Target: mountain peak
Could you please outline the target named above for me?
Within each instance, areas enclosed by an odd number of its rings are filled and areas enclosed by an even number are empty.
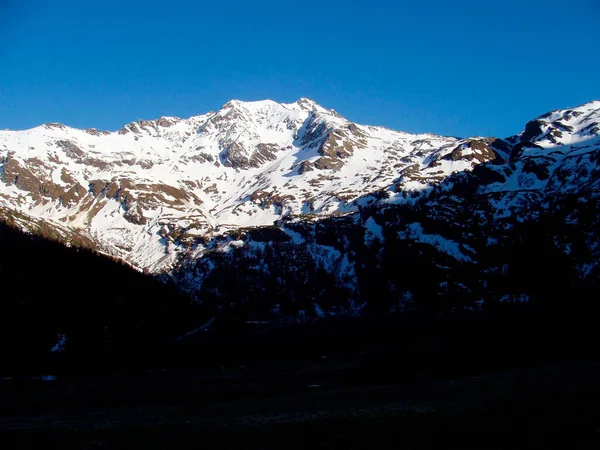
[[[270,100],[252,101],[230,100],[219,111],[184,119],[164,116],[154,120],[133,122],[114,134],[91,129],[79,130],[52,123],[26,132],[0,132],[0,203],[41,220],[50,220],[90,236],[99,236],[97,246],[111,255],[157,271],[174,263],[178,251],[187,252],[183,244],[159,239],[163,225],[170,230],[186,230],[189,240],[238,227],[269,225],[284,217],[302,214],[321,216],[356,211],[374,201],[373,192],[379,192],[391,202],[413,201],[407,193],[433,188],[458,173],[468,172],[485,163],[473,179],[483,192],[553,189],[557,184],[551,172],[564,163],[564,173],[575,173],[569,165],[600,148],[599,101],[530,121],[524,132],[507,141],[489,138],[460,139],[433,135],[413,135],[377,127],[357,125],[304,96],[292,103],[280,103]],[[508,158],[515,167],[500,168],[499,164]],[[584,169],[596,167],[595,163],[576,162]]]
[[[553,110],[541,115],[527,123],[524,130],[519,136],[520,142],[525,142],[534,141],[543,146],[566,145],[590,139],[597,139],[600,129],[599,125],[600,121],[600,101],[595,100],[590,102],[582,104],[572,108]]]
[[[281,104],[269,99],[262,100],[246,101],[236,99],[232,99],[223,105],[221,110],[234,108],[232,109],[254,110],[258,110],[275,107]]]
[[[306,97],[302,97],[293,103],[281,103],[270,99],[250,101],[245,101],[233,99],[224,104],[220,111],[232,109],[253,112],[271,110],[282,108],[300,111],[310,112],[315,111],[326,112],[332,114],[337,114],[332,110],[327,110],[312,99]]]
[[[302,109],[306,110],[311,111],[315,109],[319,106],[315,101],[309,98],[305,97],[302,97],[294,103],[297,105]]]

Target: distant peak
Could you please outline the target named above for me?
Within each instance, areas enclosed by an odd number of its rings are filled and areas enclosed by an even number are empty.
[[[222,106],[221,111],[235,110],[242,111],[251,112],[268,109],[275,109],[283,107],[287,109],[310,112],[315,111],[326,112],[335,115],[334,110],[327,110],[316,103],[313,99],[306,97],[302,97],[293,103],[282,103],[271,100],[245,101],[234,99],[230,100]]]
[[[55,122],[47,122],[49,123],[45,123],[44,126],[45,127],[49,129],[53,128],[64,129],[67,127],[61,123]]]
[[[600,106],[600,100],[593,100],[591,101],[578,106],[578,108],[582,107],[586,107],[599,108]]]
[[[542,120],[550,118],[557,115],[561,115],[567,113],[572,113],[573,111],[586,112],[596,111],[596,110],[600,109],[600,100],[592,100],[592,101],[585,103],[569,108],[558,109],[549,111],[535,118],[535,120]]]
[[[318,106],[316,102],[315,101],[311,99],[306,97],[302,97],[295,103],[303,109],[310,110],[314,109]]]
[[[181,121],[182,121],[182,119],[178,117],[162,116],[160,118],[156,120],[157,125],[163,127],[169,127]]]
[[[223,105],[220,111],[235,110],[247,112],[253,112],[266,109],[271,109],[278,106],[282,106],[280,104],[272,100],[265,100],[245,101],[233,99]]]
[[[234,99],[232,99],[223,105],[222,109],[230,108],[238,106],[242,103],[243,103],[242,101]]]
[[[251,120],[262,120],[266,117],[274,115],[279,117],[288,114],[317,115],[322,118],[331,117],[342,119],[344,118],[333,110],[327,110],[311,99],[306,97],[303,97],[292,103],[282,103],[271,100],[243,101],[233,99],[224,104],[220,110],[215,115],[216,118],[223,117],[227,117],[231,120],[235,119],[238,120],[246,119]]]

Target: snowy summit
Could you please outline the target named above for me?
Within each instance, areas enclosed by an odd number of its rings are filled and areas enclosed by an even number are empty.
[[[374,201],[401,203],[458,173],[469,172],[480,165],[495,173],[494,182],[480,186],[483,193],[541,190],[559,187],[553,174],[563,169],[572,172],[580,156],[599,149],[600,102],[592,102],[570,110],[551,112],[528,123],[522,133],[505,139],[481,137],[463,139],[426,134],[416,135],[353,123],[331,110],[323,108],[306,97],[288,105],[268,100],[254,102],[230,101],[218,111],[183,119],[170,117],[133,122],[114,132],[75,129],[54,122],[24,131],[0,131],[0,213],[28,231],[43,223],[51,226],[62,240],[81,239],[103,252],[155,273],[170,269],[186,246],[185,239],[208,238],[236,228],[271,225],[281,218],[305,215],[316,218],[355,212]],[[500,216],[511,206],[512,196],[497,200]],[[560,190],[573,185],[563,183]]]

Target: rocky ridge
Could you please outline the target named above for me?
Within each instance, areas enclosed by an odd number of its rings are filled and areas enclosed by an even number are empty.
[[[218,111],[186,119],[166,117],[129,124],[115,133],[75,129],[51,123],[26,131],[0,131],[0,210],[4,219],[31,233],[44,229],[66,243],[82,243],[160,277],[169,277],[202,302],[248,304],[252,314],[292,317],[361,312],[376,295],[385,311],[404,310],[423,298],[453,298],[444,305],[478,308],[486,301],[527,301],[536,294],[518,282],[510,255],[521,238],[543,222],[548,245],[571,261],[574,272],[569,280],[596,280],[598,269],[597,213],[600,151],[600,102],[596,101],[575,108],[547,113],[527,123],[522,133],[506,138],[474,137],[463,139],[425,134],[416,135],[353,123],[305,98],[290,104],[230,101]],[[515,285],[505,290],[493,284],[508,276]],[[426,272],[428,283],[416,282]]]

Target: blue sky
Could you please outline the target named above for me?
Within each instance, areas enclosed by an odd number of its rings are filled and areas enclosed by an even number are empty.
[[[131,121],[169,115],[184,117],[215,110],[230,99],[291,101],[306,96],[358,123],[380,125],[411,132],[431,132],[456,136],[479,135],[507,136],[521,131],[526,121],[549,110],[574,106],[600,97],[600,4],[599,0],[441,1],[258,1],[82,1],[0,0],[0,128],[23,129],[54,120],[72,126],[114,130]]]

